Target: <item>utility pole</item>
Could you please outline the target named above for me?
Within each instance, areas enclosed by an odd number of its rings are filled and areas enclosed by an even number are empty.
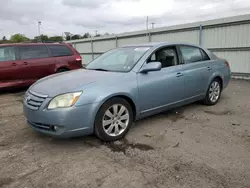
[[[146,26],[147,31],[148,30],[148,26],[149,22],[148,24],[149,20],[147,15]]]
[[[66,37],[66,41],[68,38],[68,36],[70,41],[72,39],[70,38],[74,35],[69,32],[64,32],[64,33]]]
[[[40,31],[41,21],[38,21],[38,34],[40,42],[41,42],[41,35]]]
[[[95,30],[95,36],[97,36],[98,32],[98,30]]]
[[[152,29],[154,29],[154,27],[155,23],[153,22],[150,24],[152,25]]]

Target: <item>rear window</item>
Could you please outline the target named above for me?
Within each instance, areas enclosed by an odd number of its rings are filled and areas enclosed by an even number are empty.
[[[15,48],[13,47],[0,47],[0,62],[7,61],[11,61],[16,60],[15,52]]]
[[[31,45],[33,46],[19,46],[19,50],[20,58],[21,60],[32,59],[46,58],[49,57],[48,48],[47,50],[46,46],[42,45],[36,45],[38,46]]]
[[[59,45],[48,45],[48,47],[51,52],[52,56],[56,57],[65,56],[72,56],[74,54],[71,49],[70,50],[67,46]]]

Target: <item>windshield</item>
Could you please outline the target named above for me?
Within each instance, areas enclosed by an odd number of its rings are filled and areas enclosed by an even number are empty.
[[[93,70],[108,71],[126,72],[130,71],[143,55],[148,51],[150,47],[125,47],[123,48],[118,48],[111,50],[107,52],[95,59],[85,67],[87,69]]]

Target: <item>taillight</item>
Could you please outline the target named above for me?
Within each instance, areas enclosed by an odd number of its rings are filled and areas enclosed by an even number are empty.
[[[230,69],[230,66],[227,60],[225,63]]]
[[[82,57],[81,56],[77,56],[76,59],[76,61],[82,61]]]

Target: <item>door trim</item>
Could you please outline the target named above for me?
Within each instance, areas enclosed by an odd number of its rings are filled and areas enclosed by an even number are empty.
[[[142,111],[139,113],[141,114],[149,112],[155,110],[162,108],[164,108],[168,106],[173,105],[178,103],[183,102],[187,100],[190,100],[194,98],[199,97],[205,94],[206,93],[201,93],[203,94],[196,95],[192,97],[181,100],[171,103],[163,105],[149,109]]]

